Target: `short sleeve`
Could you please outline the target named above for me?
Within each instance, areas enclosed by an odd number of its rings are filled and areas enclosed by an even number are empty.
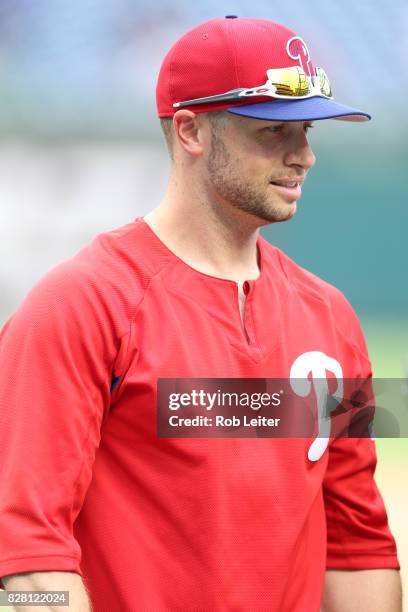
[[[329,460],[323,485],[323,489],[327,526],[327,569],[357,570],[368,569],[399,568],[396,545],[388,525],[387,515],[383,500],[374,478],[377,460],[375,441],[367,438],[334,438],[329,446]],[[348,328],[345,334],[348,343],[346,377],[351,378],[363,378],[368,381],[372,376],[372,370],[363,333],[359,322],[351,306],[346,301],[345,305]]]
[[[396,546],[388,525],[387,515],[381,495],[374,479],[376,460],[375,442],[368,438],[343,439],[337,438],[330,446],[328,466],[323,489],[327,526],[327,569],[340,569],[347,570],[393,568],[399,569]]]
[[[73,535],[73,524],[80,510],[91,479],[93,462],[100,439],[101,425],[109,407],[112,367],[118,348],[110,322],[106,303],[92,274],[78,264],[65,262],[49,273],[35,286],[3,329],[0,340],[0,577],[22,572],[54,570],[80,572],[81,551]]]

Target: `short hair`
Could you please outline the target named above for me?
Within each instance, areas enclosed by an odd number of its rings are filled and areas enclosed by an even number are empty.
[[[174,142],[173,121],[173,117],[160,117],[160,126],[162,130],[171,160],[174,161],[173,140]],[[208,120],[212,131],[216,129],[222,129],[226,124],[228,120],[228,115],[226,110],[217,110],[203,113]]]
[[[173,117],[160,117],[160,126],[162,130],[171,160],[174,161],[173,146],[173,126],[172,128],[173,121]]]

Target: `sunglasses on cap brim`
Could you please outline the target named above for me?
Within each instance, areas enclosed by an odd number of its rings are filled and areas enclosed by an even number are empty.
[[[203,104],[208,102],[241,101],[246,98],[264,96],[280,99],[303,99],[318,96],[330,99],[333,98],[332,92],[329,80],[325,71],[319,67],[314,68],[315,74],[311,76],[307,75],[300,67],[295,66],[286,68],[274,69],[267,69],[267,75],[268,79],[264,85],[248,88],[240,88],[231,90],[221,94],[177,102],[173,104],[173,108],[182,108],[188,106]]]

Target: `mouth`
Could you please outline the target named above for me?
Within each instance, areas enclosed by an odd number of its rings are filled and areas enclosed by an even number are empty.
[[[292,202],[298,200],[301,196],[301,188],[302,180],[276,180],[269,183],[286,199]]]

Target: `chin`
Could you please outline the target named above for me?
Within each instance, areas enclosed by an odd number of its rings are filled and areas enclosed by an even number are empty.
[[[295,215],[296,211],[296,205],[294,205],[292,210],[288,211],[274,211],[273,213],[269,212],[265,212],[264,214],[260,213],[255,215],[259,221],[261,221],[263,225],[288,221]]]
[[[296,214],[297,210],[297,201],[294,201],[290,203],[285,202],[285,204],[280,207],[272,212],[269,217],[271,220],[271,222],[283,222],[289,220]]]

